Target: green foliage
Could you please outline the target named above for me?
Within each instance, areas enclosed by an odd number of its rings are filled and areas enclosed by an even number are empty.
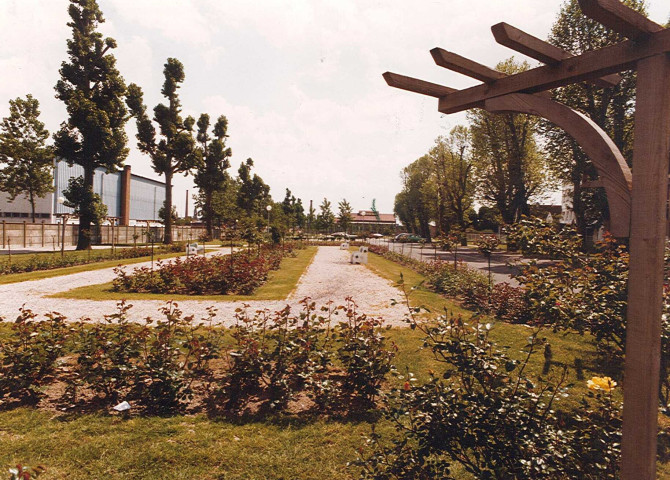
[[[496,250],[500,243],[500,241],[498,237],[494,235],[481,235],[477,241],[477,247],[480,253],[488,259],[490,259],[492,253]]]
[[[19,315],[11,325],[11,335],[7,338],[0,340],[0,406],[4,406],[13,401],[26,401],[34,403],[41,397],[41,388],[45,385],[56,370],[56,361],[63,353],[64,344],[67,334],[67,329],[64,317],[56,313],[46,314],[44,320],[37,320],[37,315],[30,310],[22,308]]]
[[[194,183],[199,189],[197,204],[200,209],[201,217],[205,222],[208,238],[211,239],[213,226],[218,218],[215,207],[215,193],[225,187],[225,182],[230,179],[226,171],[230,166],[231,149],[226,147],[226,143],[228,122],[225,116],[220,116],[213,127],[213,136],[209,133],[210,121],[209,115],[202,113],[197,123],[198,129],[197,134],[198,147],[200,160],[197,165],[194,177]]]
[[[601,355],[614,364],[622,364],[624,355],[626,336],[627,294],[629,253],[625,247],[609,236],[597,245],[594,254],[583,255],[579,249],[579,241],[572,236],[551,235],[541,222],[527,222],[519,228],[524,239],[535,251],[550,252],[564,259],[540,268],[534,260],[523,267],[517,279],[525,290],[530,313],[536,321],[549,326],[558,331],[573,331],[592,334]],[[661,322],[661,349],[663,353],[661,363],[661,387],[659,391],[662,407],[667,410],[670,405],[670,367],[667,354],[670,350],[670,323],[667,316],[670,311],[670,293],[666,274],[664,293],[664,313]],[[670,252],[666,247],[666,264],[670,259]],[[537,236],[533,237],[533,231],[538,231]]]
[[[352,214],[353,210],[351,206],[347,200],[343,199],[338,205],[339,209],[337,223],[338,221],[338,227],[347,234],[353,220]]]
[[[7,193],[11,202],[19,195],[24,195],[30,202],[33,222],[35,222],[35,203],[37,199],[43,197],[52,190],[53,148],[45,144],[50,134],[45,128],[43,123],[39,121],[39,102],[28,93],[25,99],[19,98],[9,101],[10,107],[10,116],[4,118],[0,126],[0,189]]]
[[[256,174],[251,175],[251,170],[254,164],[252,159],[250,158],[241,164],[238,170],[238,175],[237,206],[245,213],[248,218],[258,217],[263,218],[266,214],[265,208],[271,201],[269,193],[270,187]]]
[[[546,256],[553,259],[569,259],[580,250],[582,243],[581,237],[572,226],[563,226],[559,229],[556,225],[544,221],[538,218],[524,219],[508,228],[508,242],[514,243],[524,255],[537,255]]]
[[[468,113],[472,138],[475,175],[479,198],[498,209],[504,223],[510,224],[520,219],[522,215],[530,215],[529,200],[546,189],[548,185],[547,171],[544,158],[540,153],[536,139],[538,124],[537,117],[513,113],[495,114],[480,110],[474,110]],[[507,74],[519,73],[530,68],[527,63],[517,64],[512,58],[498,64],[496,69]]]
[[[120,268],[115,270],[117,276],[113,282],[113,291],[124,292],[193,295],[226,295],[233,294],[250,295],[267,280],[270,271],[279,269],[281,261],[285,256],[294,255],[294,250],[302,245],[289,243],[279,247],[275,246],[271,247],[264,246],[258,253],[246,251],[239,252],[226,256],[219,255],[208,257],[197,255],[183,261],[179,258],[165,263],[159,261],[156,268],[143,267],[134,269],[130,274]]]
[[[165,206],[167,211],[172,211],[172,180],[174,175],[180,173],[188,174],[200,161],[200,153],[196,148],[193,132],[195,120],[191,117],[181,118],[182,108],[177,90],[185,78],[184,68],[181,62],[175,58],[168,58],[163,71],[165,79],[161,93],[167,100],[167,105],[160,103],[154,109],[154,120],[158,126],[158,133],[147,113],[147,108],[143,102],[143,93],[141,88],[135,84],[129,85],[126,102],[132,115],[136,119],[138,147],[140,151],[148,155],[151,159],[154,171],[165,176],[166,190]],[[165,226],[164,243],[172,243],[172,217],[165,217]],[[163,138],[157,141],[157,133]]]
[[[68,187],[62,192],[65,199],[64,205],[73,209],[73,213],[81,218],[84,217],[88,218],[90,222],[96,225],[100,225],[105,219],[107,215],[107,206],[103,203],[99,194],[93,193],[92,189],[87,187],[83,176],[70,178],[68,181]]]
[[[191,400],[194,393],[193,381],[209,382],[211,373],[208,362],[217,357],[219,345],[211,325],[216,310],[209,308],[207,317],[197,323],[192,316],[184,317],[177,304],[170,302],[159,310],[162,315],[157,321],[147,317],[142,324],[129,321],[128,315],[131,305],[120,302],[116,313],[106,316],[105,323],[93,323],[87,318],[74,325],[73,351],[78,356],[68,383],[71,406],[78,406],[77,391],[92,394],[108,406],[122,400],[143,407],[146,412],[160,414],[170,413],[181,409],[185,403]]]
[[[331,232],[333,227],[335,223],[335,217],[331,209],[331,202],[324,198],[320,206],[320,211],[316,218],[316,223],[317,229],[322,231]]]
[[[616,86],[600,88],[588,83],[577,83],[554,90],[553,95],[558,102],[585,114],[607,133],[630,165],[632,161],[634,109],[636,74],[632,70],[619,73],[623,78]],[[583,187],[584,180],[595,180],[598,175],[590,159],[569,135],[549,122],[542,122],[541,131],[546,140],[545,150],[551,160],[547,165],[557,177],[571,185],[572,193],[572,208],[575,214],[578,231],[583,231],[588,226],[598,226],[609,217],[604,189],[587,189]],[[618,43],[626,39],[583,14],[577,0],[570,0],[563,3],[548,39],[550,43],[576,55]],[[623,0],[624,4],[645,15],[646,11],[644,0]]]
[[[61,78],[56,85],[56,97],[66,103],[68,118],[54,136],[56,156],[61,157],[69,163],[81,165],[84,169],[83,187],[89,192],[84,197],[90,199],[93,194],[93,176],[95,168],[102,167],[112,172],[122,165],[128,154],[125,126],[127,114],[123,101],[126,90],[125,83],[115,66],[116,61],[110,50],[116,48],[116,42],[111,38],[104,38],[97,30],[99,24],[105,21],[95,0],[70,0],[69,13],[71,20],[68,25],[72,30],[72,37],[67,43],[69,61],[62,63],[60,71]],[[80,227],[77,249],[86,249],[90,246],[91,232],[90,225],[94,221],[95,209],[81,208]]]
[[[407,231],[417,234],[424,238],[430,238],[430,224],[434,194],[432,190],[434,186],[430,181],[432,172],[432,161],[429,156],[425,155],[404,168],[401,173],[403,188],[401,192],[396,195],[394,205],[394,211]]]
[[[431,351],[441,368],[433,372],[426,383],[420,385],[409,371],[403,386],[392,390],[385,400],[384,415],[396,425],[397,434],[390,441],[373,431],[356,464],[363,467],[362,479],[453,479],[454,465],[478,479],[577,478],[593,479],[616,478],[620,433],[620,405],[609,397],[603,401],[602,395],[595,397],[593,402],[585,402],[574,423],[559,415],[555,408],[567,391],[565,370],[556,378],[539,378],[528,373],[527,366],[542,344],[537,331],[529,338],[524,361],[515,360],[488,338],[489,325],[464,322],[461,317],[443,316],[434,324],[411,324],[425,333],[425,348]]]
[[[227,408],[241,412],[253,402],[260,402],[272,410],[284,410],[292,400],[304,392],[311,398],[317,411],[345,414],[365,413],[375,406],[375,402],[388,375],[393,369],[392,362],[396,349],[395,345],[387,346],[387,340],[382,334],[382,322],[358,313],[352,299],[347,299],[346,304],[334,307],[330,305],[324,306],[319,314],[314,303],[308,298],[301,300],[302,309],[298,315],[293,314],[289,306],[276,312],[261,311],[250,317],[246,308],[237,310],[235,327],[231,331],[236,344],[228,354],[228,368],[221,394]],[[346,320],[337,323],[336,315],[345,315]]]

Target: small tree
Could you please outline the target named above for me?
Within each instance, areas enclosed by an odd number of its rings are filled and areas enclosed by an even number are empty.
[[[334,225],[335,219],[334,215],[331,209],[331,202],[324,197],[322,204],[320,206],[320,212],[317,217],[316,222],[319,229],[322,230],[330,231]]]
[[[163,138],[157,142],[156,137],[157,132],[148,116],[146,107],[143,103],[143,93],[140,87],[135,84],[129,85],[128,90],[127,104],[132,114],[136,118],[138,147],[142,152],[150,156],[154,171],[165,176],[166,188],[166,207],[168,211],[172,211],[172,180],[175,174],[182,173],[188,174],[198,162],[199,156],[192,133],[195,120],[190,116],[183,119],[181,115],[181,105],[177,91],[185,76],[183,66],[180,61],[169,57],[164,67],[164,75],[165,79],[161,93],[168,101],[168,105],[158,104],[154,109],[154,120],[158,125],[160,134]],[[169,215],[165,220],[165,227],[164,244],[172,243],[172,219]]]
[[[352,214],[353,210],[351,206],[345,198],[342,201],[338,203],[339,210],[338,215],[338,221],[339,225],[344,232],[347,234],[353,220]]]
[[[19,98],[9,101],[10,107],[10,116],[3,119],[0,125],[0,164],[5,164],[0,170],[0,189],[8,194],[11,202],[19,195],[24,194],[30,202],[31,208],[32,222],[36,220],[35,207],[36,199],[45,196],[52,188],[52,170],[53,148],[45,144],[50,134],[38,119],[40,114],[38,101],[28,94],[25,99]]]
[[[64,205],[74,209],[73,213],[81,218],[86,215],[94,225],[99,225],[103,222],[107,215],[107,207],[102,201],[101,196],[95,193],[85,185],[84,177],[80,176],[78,177],[70,178],[68,182],[68,186],[63,192],[65,199]]]

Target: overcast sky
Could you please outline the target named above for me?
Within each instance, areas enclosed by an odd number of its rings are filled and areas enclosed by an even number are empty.
[[[325,196],[335,204],[345,197],[355,209],[369,208],[374,197],[381,212],[392,212],[394,195],[400,190],[399,170],[429,150],[435,138],[466,120],[463,115],[447,116],[437,113],[437,100],[387,87],[381,75],[388,70],[462,89],[476,82],[436,66],[428,51],[436,45],[491,66],[513,53],[493,41],[490,26],[503,20],[541,38],[546,38],[563,0],[264,0],[97,0],[106,20],[99,30],[119,43],[114,53],[122,77],[141,86],[150,109],[161,101],[162,67],[168,57],[176,57],[185,65],[186,79],[180,92],[185,114],[196,116],[206,111],[214,119],[223,113],[229,120],[229,145],[233,151],[233,174],[244,159],[253,157],[257,172],[270,186],[274,199],[281,201],[287,187],[308,206],[310,198],[317,206]],[[8,114],[8,100],[31,93],[40,101],[43,120],[52,133],[66,117],[65,106],[53,96],[60,63],[66,59],[66,41],[70,36],[66,0],[0,0],[0,118]],[[128,161],[134,173],[156,178],[148,159],[135,148],[135,123],[130,121],[128,129],[131,151]],[[651,19],[665,24],[670,13],[667,0],[647,0]],[[182,215],[186,188],[193,190],[190,177],[175,179],[175,204]]]

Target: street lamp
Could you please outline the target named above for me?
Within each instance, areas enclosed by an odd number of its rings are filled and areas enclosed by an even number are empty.
[[[57,215],[61,216],[62,222],[62,227],[61,248],[61,258],[65,257],[64,256],[65,230],[69,215],[66,213],[62,213]],[[65,203],[65,199],[63,196],[59,196],[57,200],[59,205],[63,205]]]
[[[271,205],[267,205],[266,208],[267,212],[268,232],[270,229],[270,213],[272,209],[272,207]]]

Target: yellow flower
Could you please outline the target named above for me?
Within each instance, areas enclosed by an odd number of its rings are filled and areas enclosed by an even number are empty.
[[[613,381],[610,377],[592,377],[592,379],[587,381],[587,385],[589,389],[594,390],[602,390],[608,392],[612,390],[617,386],[617,382]]]

